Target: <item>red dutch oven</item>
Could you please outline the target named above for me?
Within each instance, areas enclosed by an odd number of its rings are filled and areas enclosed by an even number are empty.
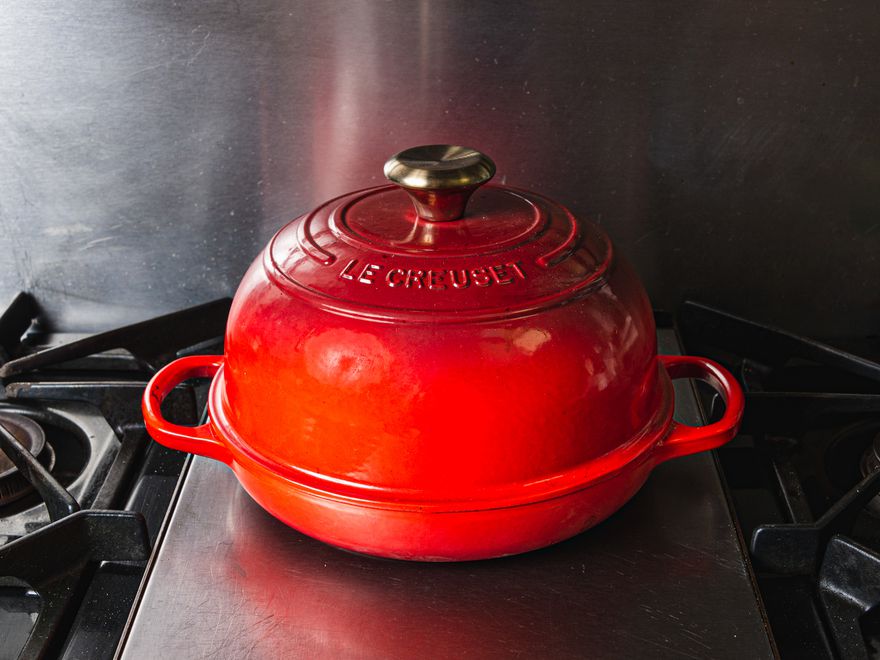
[[[392,184],[343,195],[284,226],[250,267],[235,297],[228,322],[224,356],[182,357],[156,373],[144,395],[143,410],[149,434],[166,446],[216,459],[230,466],[248,493],[270,513],[300,531],[337,546],[362,553],[412,560],[471,560],[523,552],[564,540],[604,520],[633,496],[659,462],[717,447],[734,437],[744,407],[738,383],[719,365],[700,357],[658,356],[652,309],[640,281],[601,229],[541,195],[503,186],[480,186],[494,175],[494,163],[481,153],[461,147],[429,146],[402,151],[385,165]],[[689,427],[673,421],[674,378],[696,378],[709,382],[727,402],[723,419],[705,427]],[[193,377],[211,377],[208,423],[193,428],[164,421],[159,405],[174,386]]]

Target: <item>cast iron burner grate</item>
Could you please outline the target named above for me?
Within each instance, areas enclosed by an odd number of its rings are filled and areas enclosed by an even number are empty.
[[[0,462],[0,646],[5,654],[20,648],[19,658],[67,657],[111,657],[185,463],[185,456],[148,441],[140,413],[140,397],[153,370],[182,354],[222,352],[222,336],[230,301],[225,299],[101,334],[84,337],[55,334],[41,326],[37,301],[21,293],[0,317],[0,372],[6,392],[0,395],[0,447],[7,462]],[[168,401],[167,414],[180,423],[194,423],[204,402],[204,387],[179,387]]]
[[[746,410],[739,437],[717,452],[739,525],[750,544],[751,558],[774,637],[783,658],[867,658],[880,653],[880,498],[880,471],[876,471],[880,410],[880,364],[808,339],[745,320],[689,301],[680,308],[677,322],[688,352],[714,357],[738,376],[746,392]]]

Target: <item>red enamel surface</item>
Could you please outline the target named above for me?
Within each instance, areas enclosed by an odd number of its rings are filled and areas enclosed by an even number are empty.
[[[506,319],[533,313],[564,303],[601,285],[612,262],[612,248],[607,236],[595,225],[578,221],[568,210],[539,195],[508,188],[485,186],[474,193],[463,219],[447,222],[432,222],[418,218],[407,194],[394,186],[385,186],[347,195],[331,201],[282,229],[273,239],[265,256],[265,269],[274,284],[292,295],[306,296],[322,309],[350,316],[396,323],[418,321],[433,324]]]
[[[408,559],[475,559],[519,552],[562,540],[605,519],[635,493],[658,461],[718,446],[733,436],[742,411],[742,394],[726,371],[702,358],[657,358],[654,321],[647,296],[629,266],[613,253],[604,233],[544,198],[502,188],[478,189],[463,219],[434,224],[417,218],[404,191],[383,187],[342,197],[284,227],[245,275],[230,312],[223,366],[210,357],[182,358],[155,376],[144,397],[145,420],[153,437],[166,445],[214,457],[231,465],[246,489],[262,506],[293,527],[334,544],[361,552]],[[710,427],[692,428],[673,423],[671,376],[706,378],[728,401],[726,417]],[[209,424],[192,430],[167,424],[158,412],[161,399],[181,379],[214,371]]]

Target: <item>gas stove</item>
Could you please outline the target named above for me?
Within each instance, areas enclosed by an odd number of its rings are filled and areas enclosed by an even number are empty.
[[[147,438],[138,407],[143,388],[154,370],[181,354],[221,353],[228,299],[98,335],[59,334],[40,326],[38,301],[21,294],[0,317],[0,374],[5,384],[0,413],[0,656],[25,658],[260,657],[639,657],[862,658],[877,654],[880,638],[880,499],[880,366],[868,359],[688,302],[674,319],[657,314],[660,352],[704,354],[727,365],[745,385],[748,401],[741,436],[713,454],[697,455],[660,465],[639,494],[610,520],[572,540],[524,555],[480,562],[425,564],[380,560],[340,551],[302,535],[271,518],[244,493],[229,470],[221,464],[168,450]],[[676,418],[689,424],[719,415],[719,406],[709,391],[684,381],[676,384]],[[189,382],[169,396],[166,414],[181,423],[196,423],[204,413],[205,383]],[[853,352],[873,358],[879,345],[862,341]]]
[[[208,351],[222,349],[221,339],[230,301],[224,300],[98,335],[84,336],[52,332],[40,326],[38,302],[27,294],[18,295],[0,317],[0,373],[5,385],[0,401],[0,620],[0,657],[43,657],[88,658],[112,657],[187,457],[151,442],[143,429],[139,400],[151,371],[186,350]],[[169,414],[183,423],[196,421],[204,403],[204,386],[195,384],[177,389],[167,404]]]
[[[712,357],[736,373],[746,392],[747,403],[740,436],[717,452],[739,525],[749,544],[750,555],[773,634],[783,658],[863,658],[880,656],[880,519],[880,365],[876,361],[690,302],[679,309],[678,322],[687,350]],[[880,338],[855,341],[854,350],[875,360],[880,356]],[[704,403],[711,407],[715,400],[704,393]]]

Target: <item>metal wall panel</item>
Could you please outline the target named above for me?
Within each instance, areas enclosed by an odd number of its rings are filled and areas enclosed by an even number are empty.
[[[686,295],[771,322],[820,335],[876,332],[880,318],[880,12],[875,3],[731,2],[624,3],[618,2],[272,2],[155,3],[82,0],[44,4],[22,0],[4,3],[0,18],[0,294],[24,288],[37,294],[53,324],[69,329],[98,328],[230,294],[251,260],[279,225],[332,195],[380,182],[383,159],[403,147],[432,142],[464,143],[493,155],[502,181],[539,190],[600,221],[639,269],[656,305],[670,308]]]

